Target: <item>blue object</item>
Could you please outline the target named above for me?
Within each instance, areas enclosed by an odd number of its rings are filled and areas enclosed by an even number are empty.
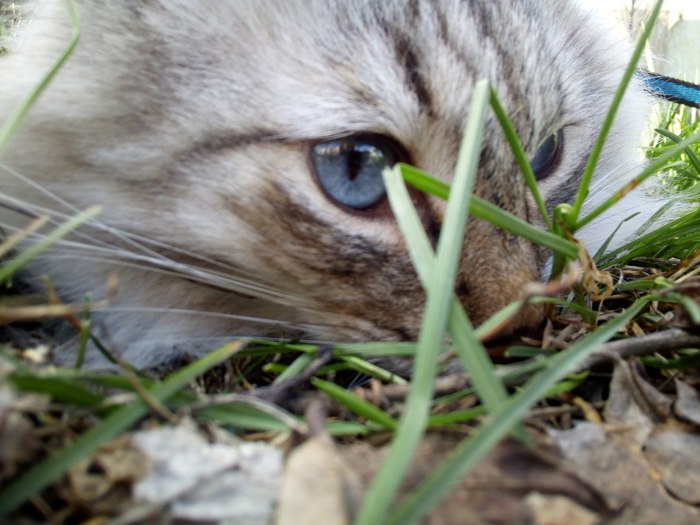
[[[650,92],[657,97],[697,108],[700,108],[700,86],[694,84],[689,82],[683,81],[659,74],[642,71],[638,71],[637,74],[645,83]]]

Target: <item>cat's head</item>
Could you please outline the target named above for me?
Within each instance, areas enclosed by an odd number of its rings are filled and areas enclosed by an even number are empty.
[[[148,273],[125,273],[125,283],[134,294],[142,287],[155,304],[159,293],[168,307],[194,303],[204,309],[210,297],[215,307],[236,313],[237,295],[223,295],[212,288],[224,288],[293,308],[296,321],[317,325],[311,334],[328,339],[403,339],[416,337],[425,298],[381,184],[381,169],[399,160],[411,163],[446,181],[451,181],[474,82],[483,78],[490,80],[510,116],[533,163],[548,206],[571,199],[627,60],[624,49],[569,2],[503,1],[235,1],[196,4],[166,0],[110,3],[81,2],[83,34],[80,46],[15,141],[6,162],[81,209],[90,204],[104,204],[103,223],[156,242],[152,249],[204,271],[227,268],[234,283],[188,288],[187,297],[173,298],[166,284],[148,285]],[[469,220],[455,292],[476,324],[519,296],[525,283],[538,280],[548,254],[526,241],[477,219]],[[539,224],[538,213],[494,115],[488,118],[474,193],[526,220]],[[642,119],[643,95],[635,93],[627,97],[598,172],[626,174]],[[62,39],[45,33],[16,60],[40,72]],[[439,234],[446,203],[417,193],[414,200],[432,242]],[[512,328],[539,321],[540,311],[529,306]],[[72,287],[83,291],[96,283],[68,277]],[[58,10],[51,14],[36,25],[55,29]]]

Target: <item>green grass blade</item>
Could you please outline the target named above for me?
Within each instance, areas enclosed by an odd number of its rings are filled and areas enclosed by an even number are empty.
[[[393,169],[384,171],[384,181],[391,207],[400,229],[405,239],[413,265],[424,288],[428,287],[432,269],[435,263],[435,254],[418,214],[413,204],[403,180],[405,167],[397,164]]]
[[[576,245],[565,239],[535,226],[524,220],[501,209],[495,205],[485,200],[475,196],[472,202],[472,215],[476,217],[487,221],[506,231],[513,233],[534,243],[551,249],[555,253],[566,257],[575,259],[578,255],[578,249]]]
[[[30,372],[12,373],[7,378],[7,382],[13,386],[16,390],[48,395],[54,402],[67,403],[83,407],[94,407],[102,403],[105,398],[86,389],[79,382],[70,380],[69,378],[55,377],[42,377]]]
[[[592,258],[596,263],[601,260],[604,254],[608,253],[608,248],[617,233],[624,224],[626,222],[632,219],[637,216],[641,212],[635,212],[621,221],[616,227],[608,236],[603,243],[592,257]]]
[[[664,0],[657,0],[652,9],[644,29],[637,41],[631,58],[625,71],[621,82],[618,86],[601,129],[587,162],[569,218],[568,224],[574,231],[582,225],[577,224],[583,203],[588,193],[592,176],[612,126],[616,114],[626,90],[635,72],[644,49],[654,27]]]
[[[290,430],[290,426],[278,418],[270,414],[246,405],[230,403],[232,404],[201,408],[194,411],[198,420],[204,419],[212,422],[220,426],[235,430],[239,430],[273,432],[285,432]]]
[[[695,326],[700,325],[700,307],[694,298],[688,296],[681,293],[673,293],[673,292],[666,295],[666,300],[676,302],[683,306],[691,321]]]
[[[591,211],[576,224],[576,229],[581,228],[595,219],[620,200],[628,193],[640,185],[643,181],[659,172],[672,159],[687,148],[687,146],[700,141],[700,132],[685,139],[674,147],[670,148],[651,162],[635,177],[612,196],[599,205]]]
[[[520,391],[494,410],[485,422],[471,435],[459,444],[455,449],[419,486],[416,490],[403,501],[387,522],[392,525],[407,525],[417,522],[444,497],[464,473],[476,464],[522,417],[527,409],[550,391],[558,381],[579,364],[600,345],[612,337],[642,310],[648,302],[659,297],[645,297],[635,303],[626,311],[572,345],[567,349],[549,359],[546,367],[534,376]]]
[[[527,185],[535,201],[543,221],[548,229],[552,230],[552,224],[549,218],[545,204],[540,193],[536,178],[529,161],[525,153],[517,133],[511,121],[501,103],[493,86],[491,90],[490,103],[492,108],[499,122],[514,155],[516,161],[525,179]]]
[[[96,206],[87,209],[59,226],[41,240],[20,253],[18,256],[4,264],[0,269],[0,284],[4,284],[8,282],[16,272],[34,258],[39,255],[53,244],[85,222],[95,217],[101,211],[100,207]]]
[[[91,334],[91,325],[89,320],[83,320],[80,325],[80,330],[76,355],[76,359],[73,367],[78,370],[82,368]],[[86,310],[89,314],[89,305],[86,305]]]
[[[356,436],[369,434],[373,429],[369,427],[356,422],[344,421],[338,421],[332,420],[326,422],[326,431],[332,436]]]
[[[79,40],[80,34],[80,27],[78,14],[74,0],[66,0],[68,14],[71,27],[71,37],[66,47],[54,64],[44,76],[27,98],[10,118],[0,128],[0,156],[1,158],[12,137],[42,93],[48,86],[58,72],[63,66],[73,52]]]
[[[493,330],[500,326],[514,315],[523,305],[523,301],[516,301],[511,303],[510,303],[495,313],[474,330],[475,336],[480,340],[487,334],[488,334]]]
[[[520,218],[473,194],[469,207],[469,211],[472,216],[487,221],[504,230],[522,237],[536,244],[549,248],[555,252],[571,259],[578,256],[578,248],[572,243],[550,232],[541,229]],[[427,172],[406,164],[400,163],[396,165],[400,168],[405,181],[412,186],[420,190],[445,199],[449,198],[450,186],[445,182],[430,176]]]
[[[689,146],[684,148],[684,152],[688,157],[688,159],[694,168],[697,173],[700,174],[700,160],[693,150]],[[679,144],[684,141],[681,137],[675,134],[668,130],[660,128],[656,128],[655,131],[661,135],[671,140],[677,144]]]
[[[475,420],[487,413],[486,407],[482,405],[481,405],[457,411],[453,411],[448,413],[432,415],[429,417],[428,424],[431,427],[443,427]]]
[[[373,404],[353,394],[348,390],[333,383],[316,378],[312,378],[311,383],[321,391],[357,415],[364,418],[369,421],[376,423],[389,430],[396,430],[397,426],[396,420]]]
[[[467,216],[469,201],[478,163],[489,94],[489,85],[487,81],[479,81],[475,85],[461,149],[458,157],[453,186],[453,194],[448,201],[443,227],[438,243],[437,258],[430,274],[430,285],[426,292],[427,298],[425,312],[418,343],[418,349],[413,370],[412,387],[407,398],[405,410],[386,459],[372,482],[359,510],[356,520],[357,525],[374,525],[384,522],[384,518],[425,430],[433,389],[433,383],[437,368],[437,358],[443,335],[446,329]]]
[[[351,355],[360,356],[368,358],[399,356],[410,357],[414,356],[416,352],[416,342],[370,342],[368,343],[340,343],[334,346],[332,353],[334,357],[339,357]]]
[[[397,384],[408,384],[408,381],[381,367],[375,364],[359,358],[355,356],[347,356],[339,358],[353,369],[359,372],[378,379],[385,382]]]
[[[316,357],[316,355],[312,353],[304,353],[299,356],[276,377],[272,384],[277,385],[293,378],[303,372]]]
[[[143,400],[139,399],[120,408],[76,439],[73,443],[27,471],[23,475],[0,492],[0,518],[16,508],[28,499],[64,474],[72,464],[91,453],[108,441],[127,429],[148,413],[149,407]],[[232,356],[241,346],[242,342],[234,342],[215,351],[176,372],[150,390],[152,397],[162,402],[175,394],[198,376]]]
[[[494,374],[492,364],[485,350],[474,333],[474,330],[457,297],[452,294],[448,323],[448,329],[457,349],[458,355],[472,378],[479,396],[488,407],[493,408],[506,398],[506,390]],[[402,179],[403,167],[399,166],[385,173],[385,182],[392,209],[407,243],[414,266],[426,291],[430,285],[430,271],[435,263],[435,255]]]

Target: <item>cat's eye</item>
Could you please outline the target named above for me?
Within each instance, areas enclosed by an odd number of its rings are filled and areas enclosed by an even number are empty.
[[[557,166],[561,156],[562,142],[561,132],[557,132],[552,134],[541,143],[530,162],[530,164],[537,180],[543,180],[553,173]]]
[[[354,210],[365,210],[382,201],[386,193],[381,172],[404,158],[401,148],[390,139],[377,135],[356,135],[315,144],[311,150],[311,161],[319,184],[330,198],[337,203]]]

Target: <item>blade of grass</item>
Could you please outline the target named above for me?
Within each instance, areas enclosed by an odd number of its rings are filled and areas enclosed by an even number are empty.
[[[48,86],[58,72],[63,66],[73,52],[79,40],[80,34],[80,27],[78,14],[74,0],[66,0],[67,10],[71,28],[71,37],[66,47],[53,65],[12,116],[0,128],[0,156],[1,158],[12,137],[42,93]]]
[[[573,243],[554,234],[537,227],[524,220],[505,211],[493,204],[473,194],[469,207],[469,212],[471,216],[487,221],[504,230],[522,237],[536,244],[549,248],[553,251],[569,258],[575,258],[578,254],[578,249]],[[404,180],[413,187],[446,200],[449,196],[450,187],[447,183],[433,177],[426,172],[410,165],[400,163],[395,166],[400,167]]]
[[[416,342],[371,342],[369,343],[341,343],[335,346],[332,352],[334,357],[339,357],[351,355],[361,356],[369,358],[393,356],[413,357],[416,352]]]
[[[338,421],[332,420],[326,422],[326,431],[332,436],[355,436],[368,434],[372,431],[372,427],[366,426],[355,422],[345,421]]]
[[[14,273],[51,246],[53,244],[85,222],[96,216],[102,210],[98,205],[87,209],[59,226],[54,230],[39,241],[20,253],[18,256],[2,265],[0,269],[0,284],[5,284],[11,279]]]
[[[688,157],[689,162],[690,162],[698,174],[700,172],[700,160],[693,150],[689,147],[685,147],[684,152]],[[679,144],[684,141],[681,137],[665,129],[660,128],[656,128],[655,131],[660,134],[671,140],[677,144]]]
[[[457,297],[452,292],[448,325],[449,332],[458,350],[458,354],[465,368],[473,379],[479,396],[488,407],[494,407],[506,398],[506,391],[502,384],[495,377],[492,364],[487,353],[481,344]],[[384,174],[387,191],[392,209],[409,248],[409,254],[426,292],[430,286],[431,270],[435,263],[435,255],[402,179],[403,166],[398,166]]]
[[[523,306],[523,301],[516,301],[509,304],[502,308],[473,330],[475,337],[481,341],[491,332],[510,320]]]
[[[289,380],[303,372],[317,356],[313,353],[304,353],[299,356],[276,377],[272,384],[277,385]]]
[[[590,183],[595,169],[611,128],[618,109],[622,101],[625,92],[635,72],[644,49],[654,27],[664,0],[657,0],[652,9],[644,29],[637,41],[633,52],[622,79],[618,86],[596,141],[587,162],[570,215],[567,218],[567,224],[573,232],[582,226],[578,221],[583,203],[589,191]]]
[[[231,404],[229,405],[215,406],[198,409],[194,411],[198,419],[205,419],[218,425],[237,430],[276,432],[285,432],[289,431],[291,427],[279,418],[249,406],[238,404]],[[302,423],[298,421],[297,426]]]
[[[45,394],[51,397],[53,401],[61,403],[68,403],[84,407],[94,407],[102,403],[105,398],[86,389],[78,381],[72,381],[68,378],[54,377],[42,377],[34,373],[23,371],[24,372],[10,374],[6,379],[15,389],[24,392],[31,392],[41,394]]]
[[[302,435],[308,434],[309,430],[306,424],[301,421],[299,417],[293,415],[269,401],[250,394],[224,393],[205,396],[188,396],[181,395],[179,400],[175,397],[171,400],[172,405],[193,413],[204,414],[208,417],[222,423],[240,428],[246,428],[250,429],[252,425],[270,425],[271,420],[280,424],[286,429],[292,430]],[[183,399],[187,397],[191,399]]]
[[[593,256],[592,259],[596,262],[600,261],[601,257],[607,252],[608,247],[613,239],[624,223],[632,219],[637,216],[641,212],[635,212],[621,221],[605,240]]]
[[[545,368],[530,379],[522,389],[493,411],[484,424],[457,446],[454,450],[418,487],[414,492],[405,498],[387,522],[391,525],[407,525],[417,522],[447,494],[461,476],[477,463],[493,446],[519,422],[526,410],[544,396],[563,377],[580,363],[601,344],[609,339],[629,321],[635,317],[648,303],[660,298],[648,296],[637,301],[626,311],[616,318],[609,321],[565,350],[549,359]]]
[[[437,370],[437,359],[443,336],[447,326],[458,263],[468,212],[468,206],[479,157],[489,93],[488,81],[479,81],[475,85],[461,149],[458,156],[453,186],[453,195],[448,201],[442,230],[438,243],[437,258],[430,274],[430,285],[426,291],[427,299],[413,371],[412,387],[407,398],[405,410],[386,459],[371,484],[359,510],[356,520],[356,525],[375,525],[383,522],[387,512],[425,430],[432,395],[434,378]]]
[[[481,405],[462,410],[454,411],[448,413],[432,415],[429,417],[428,424],[431,427],[436,427],[447,426],[474,420],[486,414],[487,410],[485,406]]]
[[[694,325],[700,325],[700,307],[695,300],[695,299],[681,293],[675,293],[674,292],[667,294],[666,301],[672,301],[682,305]]]
[[[392,431],[396,430],[397,426],[396,420],[373,404],[353,394],[348,390],[333,383],[316,378],[312,378],[311,382],[314,386],[339,403],[357,415],[364,418],[369,421],[376,423],[385,428]]]
[[[379,379],[385,382],[397,384],[407,384],[408,381],[381,367],[367,361],[354,356],[348,356],[344,357],[338,357],[353,369],[359,372]]]
[[[68,446],[32,468],[0,492],[0,519],[16,508],[28,499],[64,474],[72,464],[91,453],[118,434],[124,431],[148,413],[149,407],[143,400],[138,399],[133,402],[118,409],[79,437]],[[157,384],[150,389],[151,395],[161,403],[175,394],[198,376],[232,356],[245,343],[238,341],[226,345],[174,373],[162,382]]]
[[[457,354],[470,376],[480,398],[487,408],[492,409],[501,403],[508,396],[505,387],[495,374],[493,365],[488,354],[480,342],[480,338],[501,324],[522,306],[522,301],[510,304],[497,312],[475,330],[465,313],[458,298],[453,294],[448,323],[448,330],[457,350]],[[384,175],[391,206],[408,246],[412,261],[422,283],[427,290],[430,269],[434,261],[434,255],[429,241],[402,179],[405,165],[399,165],[392,171],[388,170]],[[519,427],[513,434],[524,442],[529,442],[529,436]]]
[[[700,231],[697,226],[700,219],[700,209],[696,209],[666,224],[661,228],[637,237],[630,242],[606,254],[602,260],[605,265],[618,265],[623,264],[637,257],[660,257],[664,258],[675,257],[682,259],[692,254],[700,242]]]
[[[80,324],[80,329],[78,341],[78,346],[76,354],[76,360],[74,364],[74,369],[80,369],[82,368],[87,350],[88,343],[90,339],[91,331],[91,325],[89,320],[83,320]]]
[[[579,229],[592,221],[616,203],[645,180],[651,176],[659,172],[662,168],[666,166],[667,162],[676,156],[691,144],[700,141],[700,132],[687,138],[672,148],[670,148],[651,162],[635,177],[613,195],[588,213],[588,214],[575,224],[575,229]]]
[[[543,221],[548,229],[552,231],[552,224],[549,218],[544,201],[539,191],[537,180],[517,134],[511,121],[503,107],[493,86],[491,89],[490,104],[499,122],[509,144],[512,150],[516,161],[525,179],[527,185],[535,201]]]
[[[46,215],[42,215],[30,222],[27,226],[4,238],[3,242],[0,245],[0,257],[4,257],[8,253],[16,246],[24,240],[30,235],[44,226],[50,219],[50,217]]]

